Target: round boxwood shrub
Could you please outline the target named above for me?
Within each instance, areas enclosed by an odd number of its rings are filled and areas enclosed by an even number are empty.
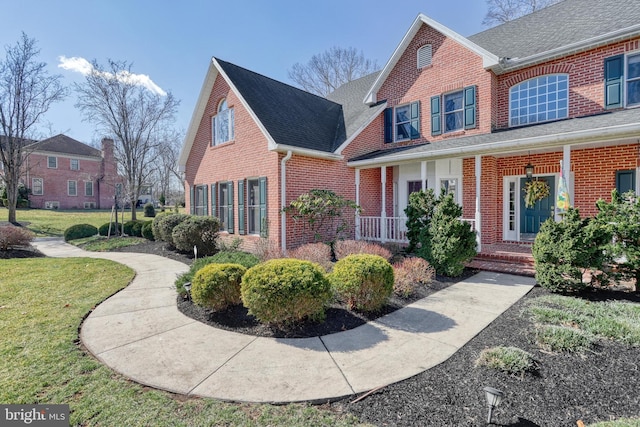
[[[152,240],[151,241],[155,240],[154,238],[152,226],[152,221],[150,220],[148,221],[143,222],[141,229],[141,236],[148,240]]]
[[[64,240],[67,241],[94,236],[98,233],[98,229],[94,226],[90,224],[76,224],[66,229],[64,233]]]
[[[243,303],[251,315],[255,316],[260,322],[268,324],[288,324],[307,319],[319,321],[324,319],[326,306],[332,297],[330,285],[323,272],[323,268],[312,262],[294,259],[273,259],[249,268],[243,277],[241,287],[241,294]]]
[[[152,203],[148,202],[150,203],[146,203],[143,208],[144,210],[144,217],[155,217],[156,215],[155,209]]]
[[[242,303],[240,287],[242,278],[246,271],[246,268],[238,264],[233,264],[229,263],[221,264],[214,263],[205,266],[197,271],[193,278],[191,292],[192,301],[198,305],[217,311],[221,311],[232,305],[236,305]]]
[[[339,296],[350,308],[365,312],[372,312],[381,308],[388,300],[393,290],[394,278],[393,268],[390,263],[380,256],[368,254],[354,254],[340,260],[334,265],[333,272],[329,275],[329,279],[334,289]]]
[[[142,225],[142,221],[137,220],[133,220],[125,222],[122,226],[124,234],[130,236],[141,237],[141,232],[140,232]],[[138,231],[138,233],[136,236],[136,231],[133,230],[137,227]]]
[[[160,227],[161,222],[163,221],[165,217],[172,214],[171,212],[167,212],[156,215],[152,221],[152,231],[154,238],[154,240],[162,241]]]
[[[117,230],[116,229],[116,225],[115,221],[110,223],[106,223],[102,225],[98,228],[99,235],[103,236],[107,236],[109,233],[109,229],[111,226],[111,235],[122,234],[123,229],[122,228],[122,223],[117,223]],[[116,231],[119,231],[119,233],[116,233]]]
[[[217,250],[216,241],[220,227],[220,221],[215,217],[193,216],[185,216],[187,217],[175,226],[171,234],[171,239],[177,250],[184,252],[192,252],[195,245],[199,256],[209,256],[214,254]],[[166,219],[163,224],[167,222]]]
[[[142,237],[142,228],[146,221],[138,220],[133,225],[131,230],[134,237]]]
[[[160,240],[168,243],[172,246],[176,246],[175,245],[172,238],[172,233],[175,227],[182,222],[187,219],[190,215],[184,214],[170,214],[161,217],[157,224],[157,228],[158,232],[156,234],[156,229],[154,229],[154,236],[156,240]],[[156,224],[155,219],[153,224]]]

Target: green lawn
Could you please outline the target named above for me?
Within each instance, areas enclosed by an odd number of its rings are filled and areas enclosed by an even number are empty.
[[[84,258],[58,259],[43,258],[2,260],[0,266],[3,271],[11,271],[12,275],[0,274],[0,329],[3,333],[0,343],[0,402],[20,404],[69,404],[71,408],[71,425],[96,426],[194,426],[227,425],[258,426],[265,425],[310,426],[357,425],[357,419],[306,405],[272,406],[268,405],[230,404],[208,399],[185,399],[135,384],[108,369],[78,347],[78,328],[84,316],[94,306],[129,283],[135,273],[129,268],[109,261]]]

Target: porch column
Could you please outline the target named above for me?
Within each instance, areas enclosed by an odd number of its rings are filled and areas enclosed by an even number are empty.
[[[422,190],[426,192],[427,186],[427,162],[425,161],[421,161],[421,172]]]
[[[360,190],[360,169],[355,169],[355,201],[356,205],[360,206],[360,196],[359,198]],[[361,230],[359,210],[356,210],[355,215],[355,236],[356,240],[360,240],[361,236]]]
[[[380,218],[381,223],[380,228],[381,237],[381,242],[386,242],[387,238],[387,232],[386,227],[387,229],[386,216],[386,166],[381,166],[381,183],[382,187],[381,196],[381,220]]]
[[[480,198],[481,188],[481,173],[482,155],[475,155],[475,181],[476,185],[475,194],[475,226],[476,232],[477,252],[480,253],[481,251],[481,202]]]
[[[563,148],[563,163],[562,167],[566,178],[567,188],[569,194],[570,206],[572,206],[574,201],[574,191],[573,180],[571,174],[571,146],[566,144]]]

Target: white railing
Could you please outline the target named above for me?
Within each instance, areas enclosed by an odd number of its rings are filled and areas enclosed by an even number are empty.
[[[407,217],[385,217],[359,216],[358,221],[357,239],[384,242],[391,242],[408,243],[406,221]],[[472,230],[476,231],[475,223],[475,219],[461,218],[461,221],[468,222],[471,226]]]

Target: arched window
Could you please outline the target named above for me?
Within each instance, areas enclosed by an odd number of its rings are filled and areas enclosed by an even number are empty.
[[[560,119],[568,117],[568,75],[564,74],[555,74],[538,77],[528,80],[512,87],[509,94],[509,122],[510,126],[517,126]]]
[[[223,98],[218,105],[217,114],[212,119],[212,145],[215,146],[230,141],[234,139],[234,109],[228,107],[226,98]]]

